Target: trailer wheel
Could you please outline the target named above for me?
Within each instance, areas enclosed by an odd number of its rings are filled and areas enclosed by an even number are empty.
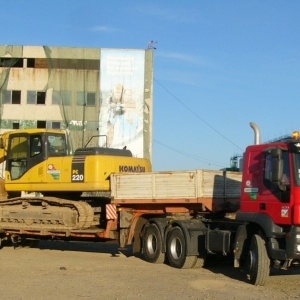
[[[158,228],[155,224],[150,224],[150,225],[146,227],[143,238],[144,259],[148,262],[153,263],[163,263],[165,260],[165,253],[162,252],[162,237],[160,232]]]
[[[192,268],[196,265],[198,257],[193,255],[191,256],[186,256],[186,242],[184,234],[180,228],[178,227],[174,227],[169,233],[167,237],[167,255],[169,263],[172,267],[185,269],[190,268]]]
[[[250,245],[247,259],[246,263],[249,276],[251,283],[257,286],[264,286],[269,275],[270,269],[270,260],[268,256],[266,248],[264,239],[256,234],[252,237]]]

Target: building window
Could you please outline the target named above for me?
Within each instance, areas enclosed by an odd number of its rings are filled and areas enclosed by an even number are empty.
[[[77,92],[77,99],[76,104],[79,106],[83,106],[85,102],[84,92]]]
[[[86,105],[89,106],[96,106],[96,97],[95,93],[91,92],[88,92],[86,96]]]
[[[46,128],[46,121],[44,121],[38,120],[37,123],[37,128]]]
[[[11,102],[11,91],[3,90],[1,93],[2,100],[2,104],[10,104]]]
[[[95,100],[96,96],[94,92],[77,92],[77,105],[82,106],[84,105],[89,106],[94,106],[96,105],[96,101]]]
[[[1,92],[2,102],[2,104],[21,104],[21,91],[5,91],[5,90]]]
[[[86,70],[94,70],[99,71],[99,59],[67,59],[51,58],[51,65],[53,69],[67,69]]]
[[[27,91],[27,104],[36,104],[36,91]]]
[[[59,121],[47,121],[47,128],[56,129],[61,129],[61,122]]]
[[[23,58],[11,58],[4,57],[0,58],[0,67],[7,67],[22,68],[23,66]]]
[[[13,129],[19,129],[20,127],[20,126],[19,122],[13,122]]]
[[[37,69],[47,69],[49,68],[48,61],[46,58],[35,58],[34,61],[34,67]]]
[[[46,92],[37,92],[37,104],[46,104]]]
[[[52,104],[56,104],[60,105],[61,104],[69,106],[71,105],[71,100],[72,96],[71,91],[53,91],[52,98]]]
[[[27,68],[35,68],[35,59],[33,58],[27,58]]]
[[[12,91],[12,95],[11,102],[13,104],[21,104],[21,91]]]
[[[61,103],[61,99],[60,92],[56,91],[53,91],[52,96],[52,103],[53,105],[57,105]]]
[[[53,121],[52,124],[52,129],[61,129],[61,123],[59,122]]]
[[[94,121],[89,122],[89,120],[86,124],[85,128],[86,130],[97,131],[98,129],[99,123],[97,122],[92,122]]]
[[[46,104],[46,92],[38,91],[27,91],[27,104]]]

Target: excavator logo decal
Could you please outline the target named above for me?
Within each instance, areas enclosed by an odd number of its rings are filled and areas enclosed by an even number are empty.
[[[60,176],[60,170],[56,170],[55,166],[53,164],[49,164],[48,167],[47,174],[53,175],[52,176],[54,180],[59,180]]]
[[[143,166],[137,165],[139,166],[126,166],[120,165],[119,168],[119,172],[129,172],[142,173],[146,171],[145,167]]]

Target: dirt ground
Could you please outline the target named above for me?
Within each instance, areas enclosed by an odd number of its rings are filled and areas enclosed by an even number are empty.
[[[0,291],[0,299],[107,299],[111,300],[132,299],[223,299],[300,299],[299,283],[300,279],[300,270],[280,271],[273,271],[265,287],[255,287],[246,282],[244,276],[240,271],[235,269],[225,260],[211,260],[207,267],[199,269],[176,269],[164,264],[151,264],[144,261],[139,257],[130,255],[131,251],[119,251],[117,245],[107,244],[63,242],[54,241],[48,242],[43,241],[32,247],[15,248],[11,246],[6,246],[0,250],[0,268],[1,272]]]

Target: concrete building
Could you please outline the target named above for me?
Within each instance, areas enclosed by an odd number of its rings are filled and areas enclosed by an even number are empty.
[[[65,129],[69,132],[71,144],[73,149],[84,146],[92,136],[98,136],[93,142],[98,146],[108,146],[118,148],[126,146],[137,156],[151,159],[152,145],[152,112],[153,90],[153,51],[148,49],[115,49],[56,47],[40,46],[7,46],[0,46],[0,132],[21,128],[46,128]],[[119,98],[113,97],[118,86]]]

